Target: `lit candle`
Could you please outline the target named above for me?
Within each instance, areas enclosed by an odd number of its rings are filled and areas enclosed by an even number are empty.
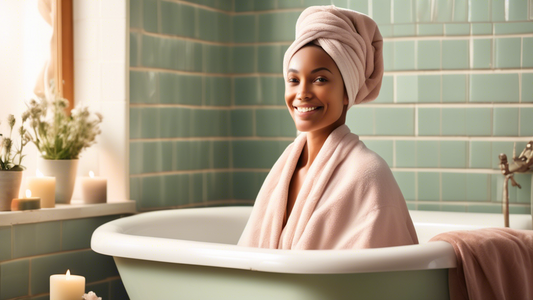
[[[51,275],[50,278],[50,299],[55,300],[68,300],[81,299],[85,292],[85,277],[76,275],[71,275],[69,269],[65,275],[61,274]]]
[[[27,187],[32,191],[33,195],[41,198],[41,208],[55,208],[55,196],[56,178],[54,177],[43,176],[43,175],[38,169],[36,172],[36,177],[27,177]]]
[[[41,198],[37,197],[32,197],[30,189],[26,190],[26,197],[24,198],[17,198],[12,200],[11,205],[11,210],[14,211],[27,210],[38,209],[40,208]]]
[[[83,199],[85,203],[105,203],[107,199],[107,179],[99,177],[94,177],[94,172],[90,171],[89,173],[90,177],[82,177],[82,189]]]

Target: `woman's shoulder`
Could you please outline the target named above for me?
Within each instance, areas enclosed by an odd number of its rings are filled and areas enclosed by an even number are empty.
[[[378,174],[384,172],[391,173],[390,169],[386,161],[382,157],[372,150],[367,147],[364,142],[360,140],[358,136],[354,134],[350,134],[347,140],[351,149],[349,149],[348,154],[342,165],[343,167],[348,168],[361,173],[366,176],[377,173]]]

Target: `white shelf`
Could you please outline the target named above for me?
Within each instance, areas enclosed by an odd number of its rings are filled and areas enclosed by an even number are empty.
[[[126,200],[118,202],[113,202],[97,204],[86,204],[81,201],[83,200],[72,200],[71,204],[56,204],[56,208],[45,208],[36,210],[18,211],[12,211],[0,212],[0,226],[7,226],[17,224],[25,224],[52,221],[84,218],[111,215],[136,213],[136,208],[135,201],[130,200]]]

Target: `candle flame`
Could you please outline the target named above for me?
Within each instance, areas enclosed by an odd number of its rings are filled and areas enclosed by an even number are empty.
[[[36,176],[39,177],[44,177],[43,173],[41,172],[37,169],[36,172]]]
[[[70,271],[68,268],[66,275],[66,280],[69,280],[70,278]]]
[[[27,189],[25,193],[27,198],[30,198],[31,196],[31,190]]]
[[[91,171],[90,170],[89,175],[91,178],[94,178],[94,173],[95,172]]]

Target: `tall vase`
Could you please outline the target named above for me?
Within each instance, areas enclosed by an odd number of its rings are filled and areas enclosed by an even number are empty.
[[[11,211],[11,203],[13,199],[18,197],[21,184],[22,180],[23,171],[0,171],[0,211]]]
[[[65,204],[70,204],[74,189],[76,179],[78,163],[78,159],[70,160],[49,160],[40,158],[38,162],[38,169],[46,176],[51,176],[56,178],[55,201],[56,203]]]

